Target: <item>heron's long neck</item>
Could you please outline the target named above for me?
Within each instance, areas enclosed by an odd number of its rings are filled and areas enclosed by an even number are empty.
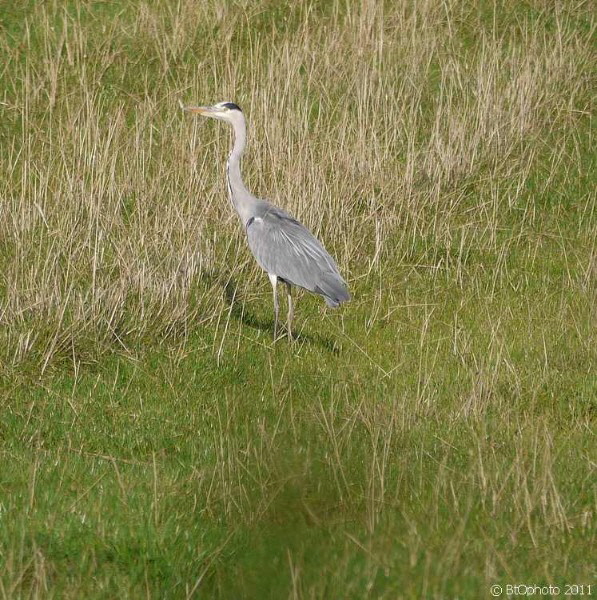
[[[230,198],[244,225],[253,216],[251,211],[254,203],[254,199],[244,184],[241,174],[240,167],[241,157],[244,151],[246,143],[246,126],[243,118],[233,124],[235,141],[233,149],[228,159],[227,168],[228,185]]]

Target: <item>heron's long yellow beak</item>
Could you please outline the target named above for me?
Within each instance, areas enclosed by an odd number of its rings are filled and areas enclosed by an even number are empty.
[[[198,114],[205,116],[211,116],[214,111],[213,107],[205,106],[187,106],[182,108],[187,112]]]

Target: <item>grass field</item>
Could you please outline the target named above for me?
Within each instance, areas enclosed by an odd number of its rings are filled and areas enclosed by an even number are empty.
[[[0,598],[232,598],[491,598],[491,585],[530,585],[590,584],[597,596],[596,561],[597,238],[595,108],[596,22],[592,2],[351,1],[13,1],[0,0],[0,578]],[[177,103],[238,102],[250,121],[244,175],[250,189],[295,214],[325,242],[349,283],[353,301],[334,311],[309,294],[297,294],[295,344],[274,343],[270,282],[254,263],[226,195],[224,164],[231,141],[227,126],[181,113]]]

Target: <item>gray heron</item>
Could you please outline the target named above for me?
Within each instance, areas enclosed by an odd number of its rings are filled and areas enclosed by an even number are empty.
[[[222,120],[232,125],[234,133],[234,145],[227,162],[227,180],[230,199],[240,218],[241,223],[246,233],[249,247],[260,267],[267,272],[273,289],[274,315],[274,342],[277,338],[279,311],[277,288],[278,281],[286,285],[288,301],[287,324],[287,338],[292,339],[293,304],[290,286],[297,286],[322,296],[328,306],[335,307],[350,299],[350,294],[334,260],[310,231],[291,215],[267,201],[257,198],[248,191],[241,176],[240,164],[246,143],[246,124],[244,116],[239,106],[231,102],[222,102],[211,106],[193,106],[183,107],[186,111]]]

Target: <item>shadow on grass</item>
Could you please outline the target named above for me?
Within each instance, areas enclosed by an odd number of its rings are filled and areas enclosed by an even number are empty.
[[[244,324],[248,326],[270,334],[273,339],[274,331],[274,320],[264,320],[250,313],[244,308],[245,304],[241,299],[238,286],[234,280],[230,278],[223,285],[223,293],[225,301],[230,307],[232,316]],[[295,342],[300,342],[318,346],[338,356],[340,352],[334,340],[318,334],[311,334],[301,333],[294,333],[293,337]],[[272,305],[272,314],[273,312],[273,303]]]

